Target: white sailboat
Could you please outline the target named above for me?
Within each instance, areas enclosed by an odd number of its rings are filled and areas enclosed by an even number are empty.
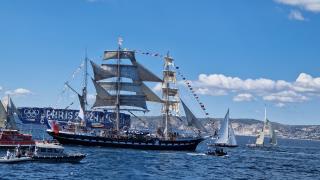
[[[264,147],[269,145],[274,146],[278,145],[277,144],[277,139],[275,131],[272,126],[271,122],[269,121],[267,117],[267,112],[265,107],[265,120],[264,125],[262,130],[258,135],[255,144],[247,144],[248,147]],[[267,145],[265,142],[265,138],[267,130],[269,133],[270,137],[270,141]]]
[[[236,147],[238,146],[237,143],[233,129],[230,123],[229,112],[229,108],[226,115],[220,127],[218,135],[218,139],[216,140],[214,144],[215,146],[226,147]]]
[[[17,109],[11,99],[11,98],[8,97],[5,102],[0,102],[0,148],[10,148],[15,147],[18,145],[22,146],[20,147],[25,147],[34,146],[35,142],[34,141],[31,134],[26,134],[20,133],[15,120],[15,114],[19,113]]]

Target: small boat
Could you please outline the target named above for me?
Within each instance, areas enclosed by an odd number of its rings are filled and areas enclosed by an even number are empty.
[[[21,158],[15,157],[9,158],[5,157],[1,157],[0,160],[0,164],[3,163],[19,163],[28,161],[32,161],[32,158],[30,157],[19,157]]]
[[[32,157],[32,158],[34,161],[43,162],[50,162],[57,163],[64,162],[73,163],[77,163],[79,162],[87,156],[84,154],[78,153],[72,154],[66,153],[64,152],[64,148],[60,145],[56,143],[37,142],[35,147],[35,151]]]
[[[226,156],[227,155],[227,151],[226,153],[222,148],[217,148],[213,151],[214,150],[208,150],[206,153],[206,155],[219,156]]]
[[[31,161],[32,159],[31,157],[27,156],[22,156],[21,146],[17,146],[15,150],[15,152],[10,152],[10,150],[7,150],[6,156],[2,157],[0,157],[0,163],[18,163],[22,162]]]
[[[227,112],[227,113],[220,127],[217,140],[215,142],[213,145],[213,146],[224,147],[236,147],[238,146],[237,143],[233,129],[230,123],[228,122],[230,121],[229,114],[229,108]]]
[[[270,146],[273,147],[277,145],[277,139],[275,131],[272,126],[270,121],[269,121],[267,117],[267,112],[265,108],[265,121],[264,126],[262,130],[258,135],[255,144],[248,144],[245,146],[252,148],[262,147],[266,147]],[[265,142],[265,135],[268,129],[269,132],[270,137],[270,141],[268,146]]]

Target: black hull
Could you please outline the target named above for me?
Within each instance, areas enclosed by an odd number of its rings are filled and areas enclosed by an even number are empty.
[[[230,148],[234,148],[238,147],[238,145],[234,145],[222,144],[214,144],[214,146],[219,147],[225,147]]]
[[[74,155],[57,156],[33,156],[32,159],[34,161],[40,162],[57,163],[78,163],[87,156],[83,154],[76,154]]]
[[[195,151],[198,145],[203,139],[199,138],[184,140],[178,140],[174,141],[153,139],[148,140],[128,139],[122,139],[102,137],[94,136],[80,135],[61,133],[56,134],[51,131],[47,133],[62,144],[68,144],[88,146],[99,146],[103,147],[122,148],[134,149],[149,150],[155,150],[178,151]]]

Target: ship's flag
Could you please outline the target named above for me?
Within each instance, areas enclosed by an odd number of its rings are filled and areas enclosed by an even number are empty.
[[[50,125],[51,123],[51,128],[54,133],[55,134],[59,134],[59,126],[57,122],[53,120],[54,121],[51,121]]]

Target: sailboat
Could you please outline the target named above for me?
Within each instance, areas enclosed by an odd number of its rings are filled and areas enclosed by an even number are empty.
[[[91,61],[94,75],[92,81],[96,91],[96,100],[93,106],[94,109],[101,109],[110,113],[107,119],[113,122],[113,127],[109,128],[105,127],[96,128],[92,126],[92,122],[87,122],[85,130],[75,131],[70,132],[60,127],[58,123],[54,123],[51,129],[47,129],[47,133],[62,144],[77,144],[89,146],[98,146],[109,147],[156,150],[194,151],[199,143],[204,139],[200,136],[186,137],[172,131],[171,123],[179,110],[178,89],[170,86],[176,82],[176,74],[172,69],[173,58],[166,56],[164,66],[163,75],[163,79],[158,77],[142,65],[136,61],[135,52],[121,48],[122,43],[119,43],[118,50],[105,51],[103,61],[108,62],[99,65]],[[130,114],[137,117],[133,112],[148,112],[146,101],[149,101],[162,104],[162,119],[158,119],[162,122],[156,133],[130,131],[129,127],[125,126],[123,122],[125,118],[130,117]],[[162,83],[162,99],[155,94],[144,82],[155,82]],[[85,107],[86,87],[84,87],[82,95],[78,94],[81,106],[85,113]],[[195,117],[188,108],[186,114],[191,123],[189,124],[196,124]],[[183,104],[184,108],[187,105]]]
[[[274,128],[273,129],[271,122],[268,120],[267,115],[267,111],[265,107],[265,120],[264,125],[261,132],[258,135],[255,144],[247,144],[248,147],[259,147],[272,146],[276,146],[277,144],[277,139],[276,134]],[[270,140],[269,143],[265,143],[265,139],[266,133],[268,131],[270,136]]]
[[[4,103],[0,101],[0,148],[13,148],[17,146],[26,147],[34,146],[36,142],[32,139],[32,135],[20,133],[15,120],[15,114],[18,113],[18,112],[13,102],[10,97],[8,97],[6,102]]]
[[[236,147],[238,146],[237,143],[233,129],[230,123],[229,112],[229,108],[225,116],[224,120],[223,120],[218,133],[218,137],[214,144],[215,146],[224,147]]]

